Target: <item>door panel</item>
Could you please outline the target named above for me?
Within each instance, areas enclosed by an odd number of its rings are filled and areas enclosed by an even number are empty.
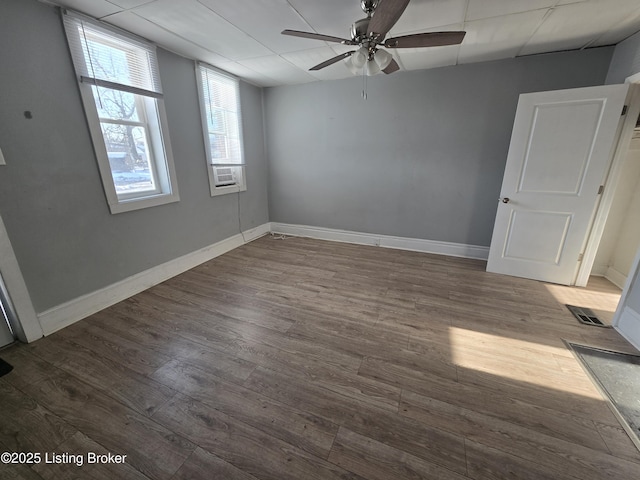
[[[560,261],[571,220],[571,215],[554,212],[524,211],[512,210],[503,256],[508,259],[525,260],[557,265]]]
[[[598,198],[598,188],[605,178],[628,90],[627,84],[525,94],[520,96],[500,195],[505,201],[499,202],[487,267],[488,271],[564,284],[573,284],[580,254],[585,242]]]
[[[578,194],[590,161],[593,144],[600,122],[603,106],[601,102],[586,102],[580,105],[572,104],[541,105],[535,107],[531,129],[532,131],[524,158],[524,166],[519,183],[519,192],[538,193]],[[562,135],[556,135],[554,130],[562,125]],[[557,158],[563,158],[562,163],[558,163]],[[549,175],[555,169],[556,175]]]

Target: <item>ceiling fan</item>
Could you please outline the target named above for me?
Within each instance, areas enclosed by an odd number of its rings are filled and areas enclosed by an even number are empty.
[[[356,21],[351,27],[351,39],[347,39],[310,32],[291,30],[283,30],[281,34],[299,37],[333,42],[361,47],[355,50],[338,55],[310,68],[311,71],[322,69],[344,59],[349,69],[356,75],[361,70],[368,75],[373,75],[381,71],[388,75],[400,69],[398,64],[390,53],[379,47],[394,48],[408,48],[456,45],[462,42],[466,32],[462,31],[450,31],[414,34],[385,39],[386,35],[399,19],[409,3],[409,0],[361,0],[361,7],[368,17]]]

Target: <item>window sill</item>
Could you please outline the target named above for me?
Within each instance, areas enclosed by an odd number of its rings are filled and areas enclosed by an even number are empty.
[[[114,214],[122,213],[176,202],[180,200],[178,193],[172,193],[170,194],[160,194],[147,197],[143,197],[132,199],[122,200],[117,203],[113,203],[109,205],[111,213]]]
[[[247,190],[246,186],[232,185],[227,186],[217,187],[211,186],[211,197],[222,195],[241,192]]]

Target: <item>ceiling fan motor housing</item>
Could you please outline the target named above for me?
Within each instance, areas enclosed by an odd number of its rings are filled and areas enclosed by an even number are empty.
[[[367,31],[370,20],[370,18],[369,17],[358,20],[352,24],[351,29],[351,36],[352,40],[359,43],[367,37]]]

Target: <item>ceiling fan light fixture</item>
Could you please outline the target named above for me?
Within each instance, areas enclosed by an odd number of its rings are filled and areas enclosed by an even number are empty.
[[[365,47],[361,47],[352,55],[351,60],[353,64],[357,69],[361,69],[367,61],[368,57],[368,52]]]
[[[377,50],[374,56],[374,60],[380,70],[384,70],[392,61],[393,57],[390,53],[384,50]]]
[[[367,62],[368,56],[368,51],[365,47],[361,47],[353,53],[350,57],[345,60],[345,63],[350,72],[354,75],[358,75],[362,73],[362,70]]]
[[[354,64],[351,57],[350,57],[346,59],[345,60],[345,64],[348,69],[353,75],[357,75],[361,72],[361,68],[357,68]]]
[[[379,66],[374,60],[369,60],[371,61],[367,61],[365,69],[367,77],[368,76],[372,76],[377,74],[381,72],[381,68]]]

